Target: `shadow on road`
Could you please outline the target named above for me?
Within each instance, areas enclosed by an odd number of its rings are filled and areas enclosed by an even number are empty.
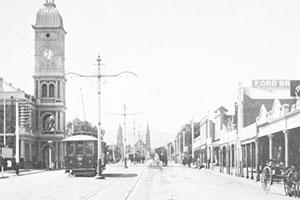
[[[129,173],[125,174],[124,172],[124,174],[120,173],[104,173],[101,175],[105,177],[118,178],[129,178],[136,177],[139,175],[134,173]]]

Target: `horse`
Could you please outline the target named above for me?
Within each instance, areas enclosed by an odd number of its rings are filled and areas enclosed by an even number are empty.
[[[291,166],[291,168],[287,170],[286,175],[287,175],[286,184],[290,184],[289,185],[292,190],[287,193],[290,195],[294,194],[295,198],[298,197],[299,197],[299,193],[300,177],[300,168],[297,168],[293,166]]]

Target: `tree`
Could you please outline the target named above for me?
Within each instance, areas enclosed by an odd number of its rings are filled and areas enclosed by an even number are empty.
[[[71,122],[68,122],[67,126],[68,130],[71,130],[71,132],[87,132],[96,133],[98,132],[97,127],[97,126],[91,124],[90,122],[86,121],[81,121],[80,119],[76,118]],[[101,131],[103,136],[105,134],[105,130],[103,129]]]

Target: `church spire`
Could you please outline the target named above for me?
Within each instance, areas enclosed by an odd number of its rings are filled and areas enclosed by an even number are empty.
[[[151,151],[151,142],[150,135],[149,122],[147,122],[147,126],[146,137],[146,147],[149,152]]]

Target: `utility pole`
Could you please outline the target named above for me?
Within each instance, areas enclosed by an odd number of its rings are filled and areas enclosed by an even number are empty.
[[[133,123],[133,147],[134,151],[133,154],[134,164],[135,162],[135,158],[136,160],[135,153],[136,155],[135,142],[135,120]]]
[[[98,68],[97,75],[83,75],[73,72],[69,72],[64,75],[72,74],[80,77],[93,78],[97,78],[98,80],[98,88],[97,92],[98,100],[98,122],[97,127],[98,131],[97,136],[98,143],[97,145],[98,149],[97,154],[97,174],[95,178],[98,179],[105,179],[103,178],[105,177],[101,176],[102,172],[102,168],[104,163],[103,156],[102,147],[102,143],[101,116],[101,78],[104,77],[116,77],[122,74],[129,73],[135,76],[138,76],[134,73],[129,71],[124,71],[120,73],[112,75],[102,75],[100,69],[101,59],[99,54],[97,60],[96,58]]]
[[[124,168],[128,168],[127,163],[127,154],[126,139],[126,104],[124,104],[124,147],[125,145],[124,152]]]
[[[16,113],[15,132],[16,136],[15,140],[16,144],[16,150],[15,154],[16,158],[15,157],[16,161],[16,174],[19,175],[19,103],[17,99],[16,102]]]
[[[193,117],[191,123],[191,127],[192,135],[191,133],[192,137],[191,143],[192,155],[192,159],[194,163],[194,121]]]
[[[98,81],[98,136],[98,145],[97,162],[97,173],[96,178],[102,179],[105,177],[101,176],[102,172],[102,145],[101,122],[101,78],[100,63],[101,61],[100,56],[99,54],[97,59],[98,67],[98,77],[97,75]]]
[[[3,115],[4,113],[3,118],[3,132],[4,142],[4,146],[6,146],[6,96],[4,91],[3,94],[3,108],[4,106],[3,111]]]

